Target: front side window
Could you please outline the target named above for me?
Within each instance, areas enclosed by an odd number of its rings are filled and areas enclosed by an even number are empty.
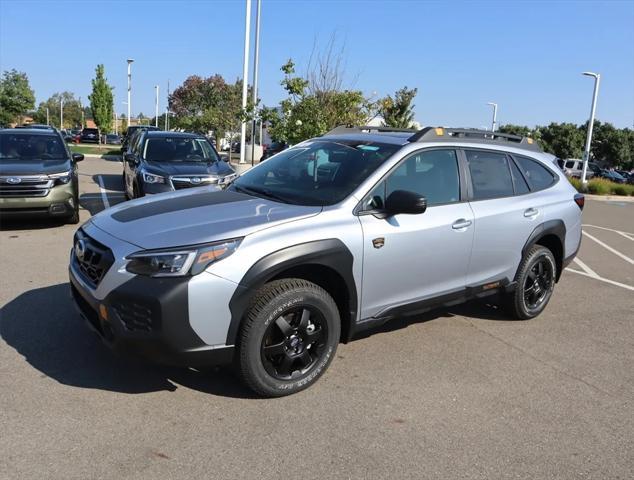
[[[513,182],[506,155],[499,153],[484,151],[474,151],[466,150],[466,154],[472,181],[474,200],[482,200],[510,196],[514,196]]]
[[[143,149],[143,158],[148,161],[155,162],[204,162],[219,161],[218,156],[206,139],[200,138],[164,137],[149,137],[145,142]]]
[[[541,190],[547,188],[553,184],[555,180],[554,175],[545,167],[541,165],[536,161],[523,156],[514,156],[517,162],[532,191]]]
[[[56,135],[37,135],[6,133],[0,134],[0,159],[8,159],[25,161],[36,160],[57,160],[67,158],[66,149],[60,138]]]
[[[321,206],[332,205],[341,201],[347,197],[373,172],[388,158],[399,149],[399,145],[386,144],[367,141],[341,140],[325,140],[309,140],[282,152],[243,174],[233,183],[231,189],[288,203]]]

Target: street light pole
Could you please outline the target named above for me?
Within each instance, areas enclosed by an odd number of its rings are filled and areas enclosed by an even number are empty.
[[[491,106],[493,106],[493,115],[491,131],[495,133],[497,126],[497,111],[498,107],[497,103],[490,102],[486,103]]]
[[[46,107],[46,119],[47,125],[50,125],[49,116],[49,109],[50,108]]]
[[[135,61],[132,59],[127,59],[127,67],[128,65],[127,74],[128,79],[127,98],[127,111],[128,123],[128,127],[130,126],[131,108],[131,64]]]
[[[242,78],[243,82],[242,95],[242,109],[245,110],[247,105],[248,89],[248,75],[249,53],[250,29],[251,5],[251,0],[246,0],[245,25],[244,51],[243,66],[243,73]],[[245,164],[245,151],[246,129],[246,124],[243,118],[241,125],[240,156],[240,164]]]
[[[159,128],[158,127],[158,123],[159,107],[159,85],[155,85],[155,127]]]
[[[260,20],[261,0],[257,0],[256,9],[256,27],[255,34],[254,57],[253,87],[252,103],[254,110],[253,112],[254,116],[252,121],[251,136],[251,165],[254,166],[255,149],[256,127],[255,109],[257,102],[258,75],[259,55],[259,44]]]
[[[63,97],[61,97],[60,100],[60,130],[64,129],[63,128]]]
[[[597,100],[600,82],[600,74],[589,72],[583,72],[583,75],[593,77],[595,81],[589,122],[588,124],[586,142],[583,157],[582,180],[582,185],[587,185],[587,167],[590,155],[591,144],[596,107]]]

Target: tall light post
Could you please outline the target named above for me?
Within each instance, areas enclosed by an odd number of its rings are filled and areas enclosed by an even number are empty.
[[[155,127],[159,128],[158,127],[158,123],[159,107],[159,85],[155,85]]]
[[[245,110],[247,105],[248,89],[248,75],[249,53],[250,29],[251,5],[251,0],[246,0],[245,26],[243,70],[242,103],[242,109]],[[241,165],[245,163],[245,151],[246,129],[246,123],[243,118],[241,123],[240,160]]]
[[[50,125],[49,116],[49,109],[50,108],[46,107],[46,119],[47,125]]]
[[[60,130],[64,129],[63,128],[63,97],[61,97],[60,100]]]
[[[589,123],[588,122],[587,134],[583,158],[582,179],[581,177],[582,185],[586,185],[587,181],[586,177],[587,173],[587,167],[590,155],[592,136],[598,93],[600,82],[600,74],[591,72],[583,72],[583,75],[587,76],[594,77],[594,88]]]
[[[487,104],[493,107],[493,114],[491,130],[494,133],[497,127],[497,115],[498,103],[488,102]]]
[[[253,87],[252,103],[254,108],[251,132],[251,165],[254,166],[256,130],[256,125],[255,110],[257,102],[258,75],[259,55],[259,44],[260,20],[261,0],[257,0],[256,9],[256,27],[255,34],[254,57]]]
[[[128,80],[127,97],[127,112],[128,126],[130,126],[131,108],[131,64],[135,61],[132,59],[127,59],[127,76]]]
[[[130,124],[130,117],[129,119],[130,111],[128,107],[128,113],[127,122],[126,131],[128,126],[129,128]],[[128,105],[128,102],[122,101],[122,104],[127,105]],[[122,126],[122,134],[123,132],[123,124]]]

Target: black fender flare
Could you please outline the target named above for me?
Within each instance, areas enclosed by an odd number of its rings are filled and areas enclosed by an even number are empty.
[[[565,248],[566,228],[564,222],[559,219],[555,220],[551,220],[544,222],[537,226],[535,228],[527,240],[522,250],[522,258],[526,255],[528,251],[544,237],[548,235],[555,235],[560,241],[562,249],[562,258],[557,260],[559,270],[557,273],[557,281],[561,274],[563,258],[565,255]],[[516,279],[517,277],[517,271],[516,273]]]
[[[341,240],[333,238],[314,241],[298,244],[275,251],[263,257],[252,265],[241,280],[229,303],[231,319],[227,334],[226,345],[235,345],[241,323],[253,297],[260,288],[271,279],[288,269],[305,265],[317,265],[329,268],[339,274],[346,285],[350,318],[353,324],[356,320],[358,304],[356,284],[353,273],[353,255],[347,247]]]

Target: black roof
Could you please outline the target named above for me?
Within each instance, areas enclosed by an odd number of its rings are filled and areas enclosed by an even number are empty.
[[[163,131],[163,130],[149,130],[144,133],[149,138],[204,138],[204,136],[200,134],[188,132]]]
[[[35,128],[20,127],[18,128],[10,128],[0,129],[0,133],[7,133],[23,135],[34,135],[49,136],[54,135],[58,132],[53,128],[49,129]]]

